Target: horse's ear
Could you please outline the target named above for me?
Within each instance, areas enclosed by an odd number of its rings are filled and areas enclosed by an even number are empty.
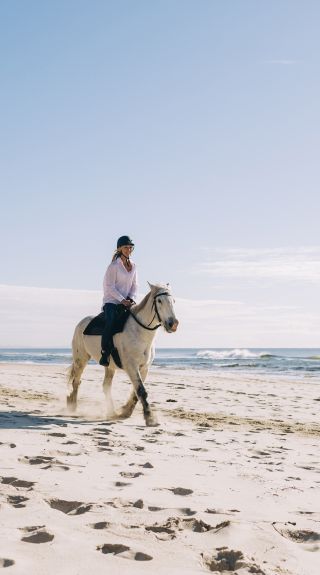
[[[148,284],[151,290],[152,290],[153,286],[148,280],[147,282]]]

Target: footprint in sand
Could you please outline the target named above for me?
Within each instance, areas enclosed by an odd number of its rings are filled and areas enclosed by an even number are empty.
[[[193,493],[193,490],[185,488],[179,487],[175,487],[177,488],[172,488],[168,490],[171,491],[176,495],[185,496],[189,495]]]
[[[132,551],[128,546],[120,544],[105,544],[96,547],[98,551],[99,550],[104,554],[110,554],[122,556],[122,557],[132,559],[138,561],[149,561],[153,559],[153,557],[145,553]]]
[[[142,499],[139,499],[133,502],[131,501],[127,501],[120,499],[117,498],[111,502],[107,503],[112,506],[117,508],[126,507],[131,507],[139,509],[143,509],[144,507],[144,503]]]
[[[164,510],[165,508],[160,507],[156,506],[148,506],[148,510],[152,512],[155,512]]]
[[[179,511],[185,515],[190,516],[196,515],[197,511],[195,511],[190,508],[181,508],[177,510]]]
[[[35,484],[35,482],[23,480],[20,480],[15,477],[0,477],[0,482],[4,484],[11,485],[15,487],[28,489],[32,489]]]
[[[52,499],[47,501],[51,508],[62,512],[69,515],[78,515],[83,514],[87,512],[92,508],[92,504],[84,504],[83,502],[73,501],[69,501],[56,499]]]
[[[15,564],[15,562],[13,560],[5,558],[0,558],[0,568],[4,568],[9,567]]]
[[[226,521],[216,525],[216,526],[209,525],[200,519],[192,518],[186,518],[170,517],[165,523],[148,526],[145,527],[146,531],[152,532],[156,534],[157,538],[164,539],[172,539],[176,537],[178,532],[188,529],[197,533],[202,533],[210,531],[216,533],[229,526],[231,522]]]
[[[58,470],[65,470],[63,471],[69,470],[69,467],[65,465],[61,462],[57,460],[53,457],[45,456],[40,456],[30,457],[26,456],[26,457],[21,459],[22,462],[27,463],[31,465],[42,465],[41,469],[45,470],[48,469],[54,468]]]
[[[302,530],[298,529],[294,529],[288,528],[286,522],[285,524],[273,523],[273,527],[279,534],[288,539],[297,543],[312,543],[320,540],[320,534],[311,530],[307,529]]]
[[[54,539],[54,535],[48,532],[43,528],[46,526],[41,526],[37,527],[29,527],[23,528],[23,532],[24,531],[30,534],[25,536],[21,538],[21,541],[37,544],[50,542]]]
[[[209,514],[231,515],[229,514],[239,513],[240,511],[236,509],[225,510],[219,509],[214,509],[208,508],[204,511]]]
[[[210,571],[223,573],[227,571],[228,572],[234,572],[242,568],[249,568],[249,572],[254,573],[258,575],[266,575],[264,571],[260,567],[254,563],[246,560],[242,552],[240,551],[229,550],[227,547],[220,547],[222,548],[217,548],[217,552],[215,556],[205,555],[207,554],[201,554],[205,565]]]
[[[111,523],[109,522],[104,521],[100,521],[100,522],[95,523],[91,525],[92,528],[97,530],[106,529],[110,527]]]
[[[8,503],[14,507],[15,508],[23,508],[27,506],[24,503],[29,500],[27,497],[16,495],[18,496],[8,496],[7,499]]]
[[[143,473],[141,472],[120,472],[120,474],[122,477],[129,478],[136,478],[143,475]]]

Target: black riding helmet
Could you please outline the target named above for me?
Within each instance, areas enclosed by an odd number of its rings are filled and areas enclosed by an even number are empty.
[[[134,243],[133,242],[130,238],[129,236],[125,235],[120,237],[119,237],[117,241],[117,249],[123,246],[125,246],[129,245],[134,247]]]

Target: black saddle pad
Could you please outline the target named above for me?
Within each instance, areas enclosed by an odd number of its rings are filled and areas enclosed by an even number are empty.
[[[105,326],[105,320],[104,313],[102,312],[93,318],[87,326],[84,331],[84,335],[97,335],[101,336],[104,330]],[[123,331],[124,326],[130,314],[130,311],[120,304],[117,310],[117,316],[114,323],[114,327],[112,335]]]

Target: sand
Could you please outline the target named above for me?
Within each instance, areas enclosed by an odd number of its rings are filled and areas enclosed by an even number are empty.
[[[320,502],[319,425],[320,385],[314,378],[299,380],[252,375],[190,371],[151,370],[147,382],[150,400],[157,412],[160,427],[146,428],[139,405],[129,420],[112,422],[104,420],[103,367],[90,365],[84,373],[77,414],[72,417],[65,408],[66,366],[1,364],[0,393],[2,407],[0,419],[0,448],[1,460],[0,483],[0,568],[6,568],[10,574],[54,575],[121,574],[191,574],[210,573],[316,575],[320,574]],[[130,390],[127,375],[117,371],[113,392],[117,405],[124,402]]]

